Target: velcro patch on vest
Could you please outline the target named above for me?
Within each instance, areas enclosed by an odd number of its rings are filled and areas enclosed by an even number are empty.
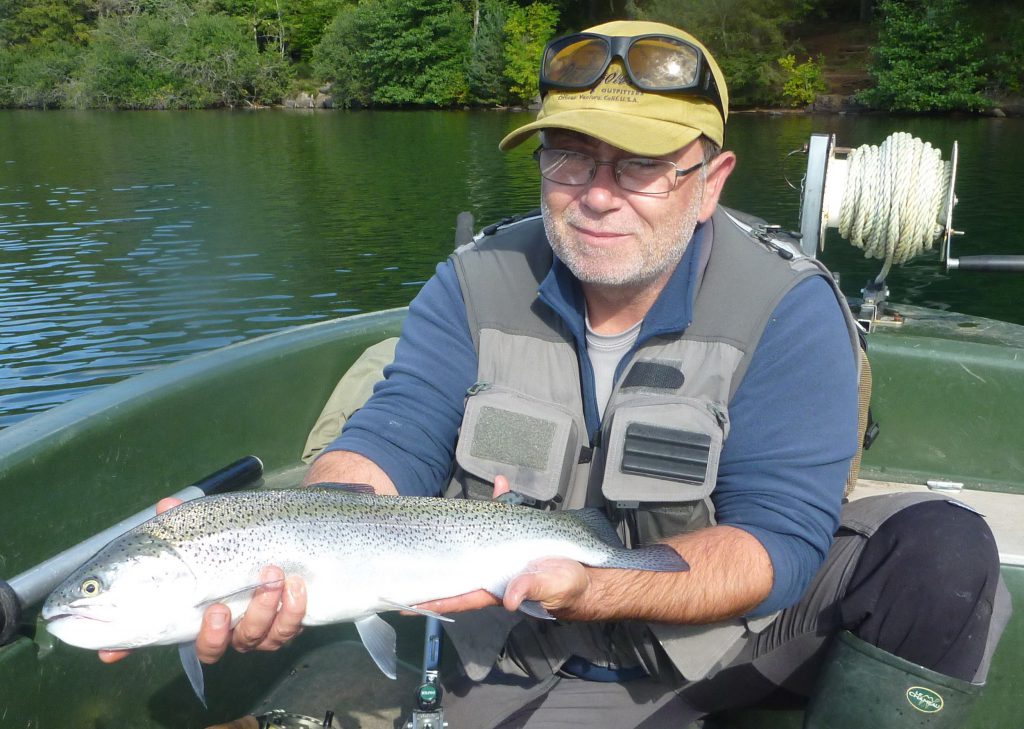
[[[556,430],[554,423],[542,419],[491,407],[482,407],[479,422],[474,433],[470,452],[474,456],[511,465],[522,466],[540,471],[548,467],[550,453]]]
[[[456,461],[465,472],[485,481],[493,482],[499,474],[507,476],[518,493],[539,502],[548,502],[563,494],[574,471],[579,450],[578,428],[573,416],[556,405],[541,403],[499,386],[480,389],[467,399],[462,428],[456,448]]]
[[[685,378],[683,372],[678,365],[655,361],[637,361],[630,369],[623,382],[621,389],[638,389],[675,391],[682,387]]]

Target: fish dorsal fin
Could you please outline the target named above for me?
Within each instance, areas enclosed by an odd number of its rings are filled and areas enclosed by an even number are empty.
[[[385,675],[392,679],[397,679],[396,634],[392,626],[375,614],[355,620],[355,625],[364,646],[376,664]]]
[[[319,482],[310,485],[305,488],[314,489],[339,491],[356,494],[377,495],[374,489],[370,484],[362,483]]]
[[[623,548],[623,543],[615,528],[602,510],[590,507],[581,509],[562,512],[568,517],[576,519],[582,523],[594,536],[607,545],[618,548]]]
[[[202,703],[204,708],[208,708],[205,698],[205,684],[202,666],[198,658],[196,650],[195,643],[181,643],[178,647],[181,662],[186,675],[196,695]]]

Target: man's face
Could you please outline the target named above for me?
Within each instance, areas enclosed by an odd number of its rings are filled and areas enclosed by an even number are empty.
[[[612,166],[600,165],[592,182],[581,186],[568,186],[542,179],[542,210],[548,239],[555,253],[583,284],[616,287],[641,287],[668,277],[681,257],[698,221],[706,220],[715,205],[705,212],[705,170],[698,170],[680,179],[674,190],[663,194],[649,195],[626,191],[617,185]],[[544,147],[570,150],[587,154],[600,161],[614,162],[620,159],[637,156],[588,136],[560,130],[546,130]],[[663,158],[683,169],[701,161],[703,154],[700,142],[696,142]]]

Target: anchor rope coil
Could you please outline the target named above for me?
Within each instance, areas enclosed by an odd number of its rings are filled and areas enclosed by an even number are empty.
[[[865,257],[883,259],[885,263],[877,280],[884,280],[893,263],[901,264],[931,249],[944,230],[944,204],[948,196],[953,163],[942,161],[940,150],[903,131],[890,136],[880,145],[862,145],[848,155],[847,183],[840,208],[839,234],[864,252]]]

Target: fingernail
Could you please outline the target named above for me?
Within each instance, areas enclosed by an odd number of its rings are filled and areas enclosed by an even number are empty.
[[[288,595],[291,600],[295,601],[305,596],[305,586],[304,581],[296,579],[288,579],[285,584]]]
[[[211,613],[208,617],[209,626],[215,629],[223,629],[228,623],[228,616],[220,610]]]

